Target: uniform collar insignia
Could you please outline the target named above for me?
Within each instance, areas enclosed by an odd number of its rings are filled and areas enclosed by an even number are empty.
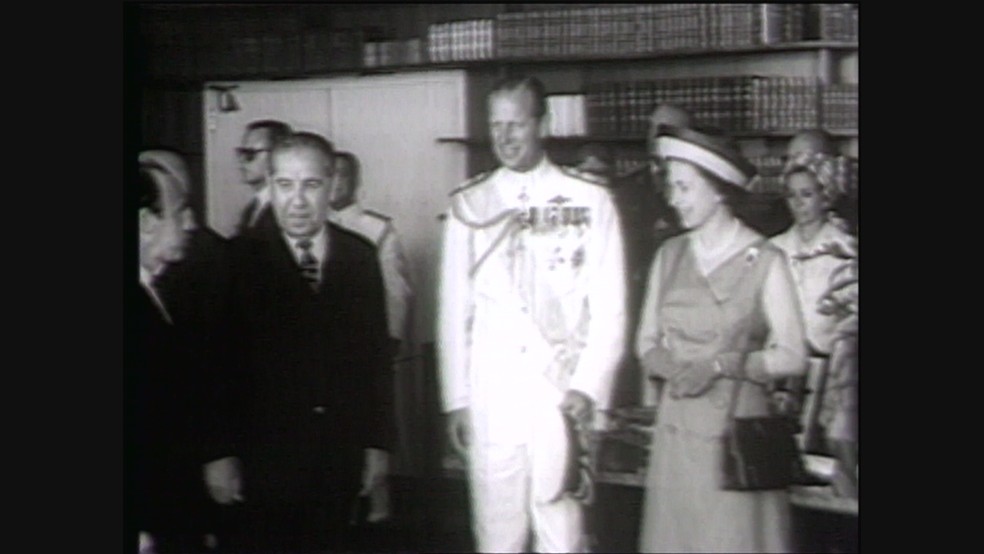
[[[557,195],[557,196],[547,201],[553,204],[562,205],[570,201],[572,199],[561,195]]]

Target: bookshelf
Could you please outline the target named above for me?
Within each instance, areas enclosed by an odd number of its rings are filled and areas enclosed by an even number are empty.
[[[631,144],[644,145],[646,138],[641,136],[602,136],[584,135],[580,136],[547,137],[546,141],[550,143],[578,145],[590,142],[595,142],[619,144]],[[768,138],[789,139],[799,131],[791,128],[790,130],[755,131],[742,131],[729,133],[733,137],[741,139]],[[486,138],[452,137],[442,137],[436,140],[441,143],[463,144],[470,146],[490,146],[490,140]],[[835,138],[858,138],[858,129],[826,129]]]

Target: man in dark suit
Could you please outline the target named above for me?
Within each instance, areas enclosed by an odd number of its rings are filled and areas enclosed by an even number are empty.
[[[388,336],[382,275],[373,246],[362,237],[327,222],[335,151],[327,140],[312,133],[297,133],[272,146],[268,176],[272,209],[263,214],[254,229],[236,240],[236,305],[241,307],[239,336],[243,357],[243,375],[249,379],[246,396],[248,443],[243,452],[245,504],[250,513],[251,548],[261,551],[279,549],[294,552],[345,547],[344,535],[357,498],[385,479],[393,433],[391,390],[382,384],[388,367]]]
[[[134,363],[128,371],[128,381],[134,384],[128,397],[133,433],[128,442],[135,453],[137,479],[132,489],[142,542],[152,541],[156,552],[196,552],[204,549],[206,533],[210,532],[207,511],[211,503],[206,494],[206,484],[213,485],[212,493],[225,490],[228,497],[235,495],[226,442],[218,434],[228,413],[214,404],[213,381],[203,372],[209,360],[189,336],[182,311],[163,294],[159,286],[159,277],[180,265],[188,254],[187,191],[177,177],[163,165],[141,157],[139,203],[139,237],[140,289],[133,302],[136,344]]]
[[[682,231],[676,213],[669,205],[664,195],[661,169],[652,157],[649,165],[614,180],[612,191],[622,225],[627,277],[628,305],[628,335],[631,344],[634,339],[651,264],[660,245],[667,239]],[[656,400],[655,391],[630,355],[623,365],[612,405],[631,404],[654,405]],[[652,156],[657,129],[660,125],[691,126],[691,117],[686,111],[673,105],[661,104],[655,108],[650,117],[647,145],[648,152]],[[641,398],[634,398],[636,391],[642,391]]]
[[[191,362],[198,370],[191,374],[202,390],[202,400],[209,410],[197,424],[210,442],[207,448],[216,453],[216,461],[205,466],[205,479],[215,504],[210,503],[201,518],[220,545],[238,508],[230,506],[238,501],[240,483],[239,460],[233,456],[239,449],[238,411],[243,407],[236,404],[241,396],[233,387],[237,381],[231,372],[238,369],[231,361],[233,337],[229,336],[231,328],[231,255],[228,241],[208,227],[199,223],[188,204],[184,201],[180,221],[185,239],[183,256],[181,262],[168,264],[154,280],[154,287],[168,310],[178,333],[192,356]],[[178,188],[182,199],[190,197],[191,177],[182,155],[171,149],[153,149],[141,152],[139,158],[141,167],[168,177]]]
[[[266,175],[272,146],[290,135],[292,131],[291,127],[283,122],[269,119],[254,121],[248,124],[244,132],[240,146],[235,149],[239,168],[244,183],[254,190],[254,195],[243,211],[237,224],[236,235],[242,234],[246,230],[255,226],[263,212],[269,208],[270,192],[266,183]]]

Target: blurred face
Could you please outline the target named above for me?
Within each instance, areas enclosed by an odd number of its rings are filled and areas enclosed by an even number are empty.
[[[678,213],[681,224],[688,229],[698,228],[708,221],[720,208],[724,200],[711,183],[692,164],[674,159],[665,161],[666,173],[665,185],[667,197],[669,204]]]
[[[262,129],[256,129],[245,134],[240,147],[237,150],[237,158],[243,182],[254,187],[260,187],[265,184],[268,162],[270,143],[267,130]]]
[[[330,205],[333,210],[340,210],[345,208],[352,204],[354,200],[354,169],[350,161],[346,158],[336,158],[333,180],[333,184],[331,192]]]
[[[173,178],[155,171],[159,183],[162,212],[159,216],[146,207],[140,211],[140,263],[151,272],[156,272],[171,263],[178,262],[184,258],[190,227],[188,223],[190,211],[187,206],[183,191]]]
[[[272,171],[268,181],[271,191],[272,204],[280,227],[289,235],[295,237],[305,237],[314,235],[323,227],[328,212],[331,183],[331,172],[328,166],[332,161],[323,158],[321,153],[306,148],[281,151],[274,154]]]
[[[542,139],[545,135],[546,123],[545,118],[538,119],[533,116],[534,97],[532,93],[525,89],[508,91],[500,91],[489,98],[489,123],[494,153],[501,164],[510,169],[521,172],[531,169],[539,162],[543,154]]]
[[[813,223],[821,221],[828,205],[822,195],[819,185],[814,176],[807,172],[797,172],[787,176],[787,202],[796,224],[801,225]]]

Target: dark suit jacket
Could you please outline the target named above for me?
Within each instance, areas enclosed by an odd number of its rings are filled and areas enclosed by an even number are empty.
[[[620,216],[626,253],[626,267],[628,275],[627,289],[629,294],[630,317],[630,331],[633,338],[646,285],[651,264],[660,245],[667,239],[680,233],[682,229],[679,224],[677,214],[666,201],[662,191],[658,190],[652,180],[647,167],[616,180],[613,187],[613,198]]]
[[[147,292],[140,286],[128,309],[135,343],[134,354],[128,367],[128,416],[132,418],[128,426],[128,447],[133,456],[136,479],[128,497],[136,499],[138,523],[141,529],[167,534],[186,532],[189,527],[197,524],[198,512],[206,500],[202,475],[202,464],[209,459],[198,422],[207,414],[192,355],[174,326],[167,322]]]
[[[245,417],[249,440],[245,458],[247,498],[273,497],[294,502],[316,494],[327,483],[346,483],[357,487],[365,447],[390,449],[395,425],[392,419],[392,391],[381,385],[387,366],[387,329],[383,283],[374,247],[365,239],[332,224],[328,225],[329,256],[323,261],[321,290],[313,292],[302,276],[270,210],[266,210],[255,228],[235,239],[236,274],[235,303],[239,310],[239,341],[242,366],[248,385],[245,399],[250,411]]]
[[[190,233],[184,258],[181,262],[169,265],[155,281],[155,286],[175,323],[175,329],[187,347],[197,370],[190,372],[201,388],[201,398],[205,415],[198,423],[203,442],[204,454],[211,459],[236,455],[238,448],[239,424],[242,420],[239,406],[235,401],[242,393],[233,388],[236,381],[234,372],[239,370],[232,358],[234,339],[231,335],[232,327],[232,259],[229,241],[205,226]]]

